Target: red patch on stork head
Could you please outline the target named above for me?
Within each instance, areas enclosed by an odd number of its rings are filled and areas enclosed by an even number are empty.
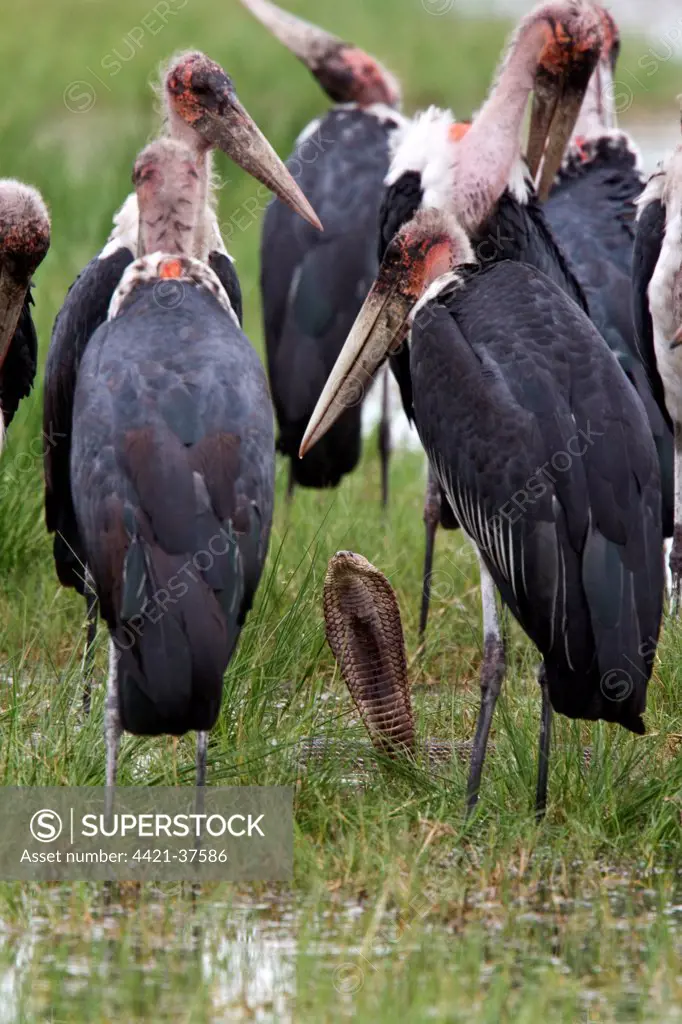
[[[442,239],[433,241],[427,250],[424,260],[424,281],[425,287],[438,278],[450,271],[453,266],[453,246],[450,238],[446,236]]]
[[[544,43],[538,61],[538,66],[548,74],[554,76],[562,76],[576,68],[580,68],[587,63],[594,67],[602,51],[603,41],[602,19],[599,12],[590,5],[563,2],[559,3],[553,2],[548,4],[538,12],[536,22],[541,25]]]
[[[383,277],[390,287],[397,287],[401,294],[416,303],[433,281],[452,270],[457,266],[473,260],[470,244],[463,230],[456,220],[437,210],[425,208],[419,211],[411,221],[404,225],[390,244],[381,267],[379,280]]]
[[[235,95],[234,85],[221,66],[199,51],[184,55],[174,62],[168,70],[165,81],[165,90],[168,102],[174,112],[191,127],[196,127],[207,112],[219,114],[223,113]]]
[[[416,304],[432,282],[453,269],[455,259],[451,239],[446,235],[435,235],[431,237],[421,237],[421,232],[417,231],[414,236],[409,230],[401,240],[400,244],[403,286],[400,290]]]

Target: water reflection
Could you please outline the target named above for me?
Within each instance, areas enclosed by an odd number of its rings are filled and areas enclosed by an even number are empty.
[[[292,907],[281,903],[231,905],[217,903],[192,909],[192,901],[181,895],[170,903],[146,903],[143,908],[128,900],[122,906],[112,905],[99,916],[83,920],[71,912],[65,888],[54,890],[56,903],[64,913],[57,925],[40,914],[31,914],[28,925],[19,938],[7,924],[0,935],[0,1024],[14,1024],[23,1020],[59,1022],[99,1020],[105,1006],[103,1019],[171,1021],[256,1021],[265,1024],[290,1024],[296,985],[297,925]]]
[[[341,966],[361,965],[368,979],[384,964],[402,972],[412,956],[448,955],[452,936],[441,911],[406,931],[393,908],[379,913],[364,900],[326,899],[322,905],[306,906],[306,898],[282,894],[242,896],[240,902],[213,901],[209,893],[195,905],[181,892],[162,894],[123,893],[121,903],[85,910],[65,885],[35,899],[54,897],[48,909],[38,903],[21,935],[8,923],[0,923],[0,1024],[28,1021],[66,1022],[99,1020],[210,1021],[256,1021],[262,1024],[289,1024],[297,1021],[296,1000],[318,985],[330,989]],[[642,865],[539,863],[515,871],[510,865],[503,884],[470,886],[457,926],[462,942],[484,936],[486,954],[476,969],[483,992],[493,983],[495,966],[503,955],[521,977],[551,973],[583,978],[585,1006],[598,1006],[605,996],[600,990],[600,963],[618,972],[623,1001],[635,1005],[641,995],[642,973],[652,934],[664,932],[677,960],[682,956],[682,876],[675,879]],[[461,861],[442,865],[449,874],[464,869]],[[368,947],[365,939],[371,927],[373,937]]]
[[[204,937],[201,956],[203,976],[210,989],[212,1008],[216,1014],[230,1014],[215,1019],[246,1020],[287,1024],[293,1021],[292,1009],[296,986],[296,961],[297,947],[295,914],[291,909],[281,908],[279,920],[259,918],[259,913],[271,911],[269,906],[241,906],[232,910],[230,924],[225,934],[213,927]]]

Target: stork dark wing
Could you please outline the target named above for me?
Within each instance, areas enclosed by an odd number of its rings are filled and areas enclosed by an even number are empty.
[[[654,335],[648,297],[648,288],[660,256],[666,226],[666,211],[660,199],[654,199],[642,209],[638,223],[634,246],[632,264],[632,309],[637,347],[648,377],[653,395],[668,425],[672,427],[666,406],[663,386],[657,368],[654,346]]]
[[[209,265],[219,279],[226,292],[239,323],[243,324],[243,309],[241,288],[239,278],[233,262],[228,256],[217,251],[209,253]]]
[[[262,286],[268,369],[280,432],[278,447],[291,458],[296,481],[308,486],[331,486],[354,467],[360,452],[360,406],[349,409],[321,442],[301,461],[297,452],[310,415],[377,272],[376,227],[384,177],[388,169],[388,141],[395,124],[355,109],[332,110],[298,144],[287,165],[323,222],[324,233],[317,232],[279,202],[274,200],[266,214],[262,242]]]
[[[631,269],[635,231],[635,202],[642,190],[642,179],[636,164],[636,157],[623,138],[604,138],[589,144],[589,152],[585,160],[575,154],[563,170],[545,208],[547,218],[556,236],[568,254],[586,296],[590,317],[614,354],[643,402],[654,438],[661,468],[663,501],[663,526],[666,536],[672,533],[673,459],[671,427],[662,397],[662,387],[655,368],[637,339],[637,319],[633,326]]]
[[[153,285],[138,286],[122,312],[96,332],[83,357],[76,392],[71,469],[78,526],[103,613],[121,652],[120,695],[123,727],[132,732],[151,734],[211,728],[218,713],[224,672],[259,581],[267,549],[272,513],[274,474],[274,443],[272,413],[264,371],[249,341],[213,297],[195,286],[185,285],[181,305],[164,310],[153,299]]]
[[[628,148],[624,140],[604,138],[589,144],[589,153],[582,158],[575,152],[562,170],[545,207],[545,214],[554,234],[568,255],[587,298],[590,316],[629,376],[635,379],[639,361],[631,323],[631,266],[634,237],[635,202],[642,190],[642,179],[636,167],[636,157]]]
[[[546,275],[585,310],[587,305],[582,286],[576,275],[576,271],[547,222],[544,211],[530,186],[526,201],[521,203],[509,189],[505,190],[492,214],[471,239],[477,261],[485,266],[505,260],[527,263]]]
[[[406,171],[384,191],[378,218],[378,258],[379,262],[383,261],[387,247],[403,225],[410,221],[422,204],[423,194],[420,174],[415,171]]]
[[[642,176],[637,166],[637,156],[629,147],[625,136],[605,137],[586,144],[587,152],[573,151],[560,173],[545,206],[547,220],[580,274],[580,267],[585,269],[585,283],[589,284],[591,271],[597,271],[601,263],[608,263],[629,277],[635,229],[635,202],[643,190]]]
[[[84,593],[84,560],[73,509],[69,473],[73,401],[79,365],[88,342],[95,331],[106,319],[111,298],[125,269],[133,259],[133,254],[126,248],[120,248],[104,259],[94,258],[84,269],[71,287],[54,324],[45,370],[43,419],[46,523],[48,531],[55,534],[53,551],[58,576],[62,585],[74,587],[79,593]]]
[[[509,262],[465,276],[463,285],[423,308],[414,321],[411,358],[417,424],[430,459],[464,529],[474,538],[506,602],[544,655],[554,708],[571,717],[616,721],[639,733],[661,615],[662,579],[659,476],[655,453],[644,413],[601,338],[581,311],[550,281],[529,267]],[[625,697],[614,701],[600,683],[612,673],[632,682]]]
[[[0,373],[0,406],[2,410],[5,427],[8,426],[17,410],[20,400],[30,393],[36,373],[38,343],[31,313],[32,297],[29,291],[25,300],[17,326]]]

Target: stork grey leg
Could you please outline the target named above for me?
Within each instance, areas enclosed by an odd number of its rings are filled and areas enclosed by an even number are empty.
[[[116,778],[118,756],[122,731],[118,701],[118,683],[117,676],[119,656],[112,638],[110,639],[109,658],[109,673],[107,681],[107,688],[104,725],[106,753],[105,796],[105,819],[109,820],[113,807],[114,790]]]
[[[480,675],[481,701],[477,726],[472,749],[467,794],[467,817],[471,814],[477,804],[482,771],[494,709],[501,689],[506,667],[504,645],[502,640],[496,603],[496,587],[479,553],[481,591],[483,618],[484,652]]]
[[[86,567],[85,579],[86,583],[86,598],[87,622],[86,643],[83,661],[83,709],[86,716],[90,713],[91,703],[92,677],[94,666],[94,647],[96,638],[98,618],[98,602],[93,579]]]
[[[665,574],[664,604],[669,608],[672,601],[672,576],[670,568],[670,558],[672,551],[672,546],[673,542],[672,537],[668,538],[664,538],[663,545],[664,570]]]
[[[680,614],[680,604],[682,580],[682,425],[676,423],[674,434],[674,524],[673,541],[670,556],[670,569],[672,578],[671,597],[671,613],[674,617]]]
[[[419,626],[419,638],[423,639],[427,625],[430,602],[435,537],[440,519],[441,505],[441,495],[439,483],[429,463],[427,486],[423,516],[426,536],[423,576],[422,599]]]
[[[381,417],[379,427],[379,451],[381,464],[382,506],[385,510],[388,504],[389,478],[389,462],[391,451],[389,392],[389,376],[390,370],[387,364],[383,371]]]
[[[552,707],[550,701],[545,667],[543,663],[540,669],[538,679],[542,694],[542,702],[541,723],[539,747],[538,774],[536,797],[536,818],[539,822],[544,818],[547,800],[549,761],[552,719]]]
[[[205,801],[206,768],[209,731],[197,731],[196,761],[196,779],[195,812],[198,816],[204,813]],[[201,883],[194,881],[191,888],[192,901],[196,900],[201,892]],[[197,835],[194,842],[194,849],[200,851],[202,843],[201,837]]]
[[[206,783],[206,772],[208,737],[208,731],[198,731],[197,736],[196,761],[196,787],[204,787]]]

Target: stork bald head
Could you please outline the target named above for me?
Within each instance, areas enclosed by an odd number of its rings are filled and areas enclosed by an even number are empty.
[[[12,179],[0,180],[0,370],[3,363],[16,329],[33,273],[44,259],[50,245],[50,220],[46,206],[39,192],[33,188]]]
[[[201,52],[195,51],[180,55],[172,60],[164,78],[164,93],[171,136],[188,144],[199,156],[212,148],[220,149],[242,168],[272,191],[285,203],[315,227],[321,230],[319,219],[289,172],[239,100],[233,82],[220,65]]]

